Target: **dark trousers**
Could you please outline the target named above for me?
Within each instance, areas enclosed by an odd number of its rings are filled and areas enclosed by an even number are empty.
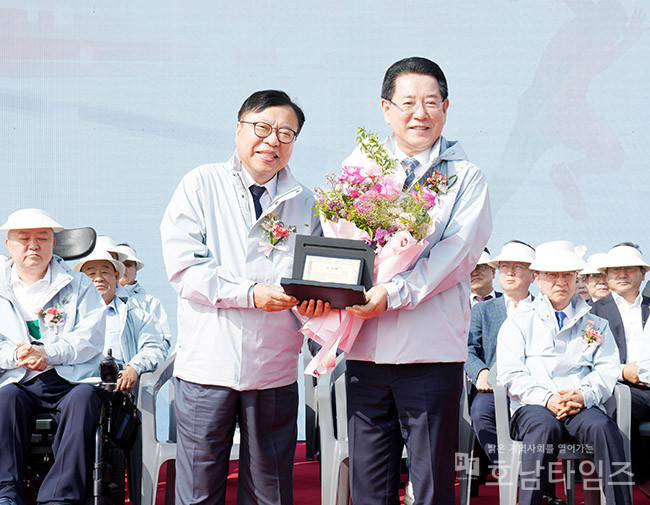
[[[54,463],[42,482],[37,499],[39,503],[59,504],[80,503],[86,495],[86,485],[87,465],[93,453],[95,429],[98,423],[101,400],[100,394],[93,385],[85,384],[74,385],[58,376],[55,370],[49,370],[23,384],[8,384],[0,389],[0,497],[9,497],[21,505],[27,503],[23,486],[25,462],[28,450],[34,415],[47,412],[54,414],[58,426],[53,441]]]
[[[631,482],[631,473],[625,456],[622,436],[615,422],[603,412],[595,407],[584,409],[577,414],[560,420],[547,408],[537,405],[530,405],[519,408],[513,415],[510,424],[511,435],[514,439],[523,441],[522,463],[520,476],[519,505],[535,505],[541,502],[543,490],[548,489],[549,467],[557,458],[560,444],[575,441],[593,449],[593,457],[597,472],[608,503],[619,505],[631,504],[629,489]]]
[[[240,427],[239,475],[237,501],[239,505],[269,504],[280,505],[293,505],[293,466],[297,434],[298,389],[296,383],[282,387],[263,390],[238,391],[225,387],[201,385],[176,379],[176,403],[175,408],[177,424],[176,505],[224,505],[230,453],[236,424]]]
[[[641,436],[638,425],[642,422],[650,421],[650,388],[644,386],[640,386],[625,382],[630,387],[631,399],[631,413],[632,417],[631,436],[631,453],[632,465],[635,476],[635,484],[642,484],[650,480],[650,444]]]
[[[383,365],[360,361],[347,361],[346,381],[352,501],[356,505],[391,505],[399,503],[399,467],[403,444],[407,447],[416,505],[455,505],[455,455],[458,439],[458,422],[460,395],[462,389],[463,363],[437,363],[394,365]]]
[[[481,446],[493,465],[496,465],[498,460],[497,441],[495,412],[494,395],[492,392],[477,392],[473,399],[470,408],[470,415],[475,433]]]

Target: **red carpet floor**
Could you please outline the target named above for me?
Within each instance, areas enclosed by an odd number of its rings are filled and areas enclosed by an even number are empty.
[[[320,495],[319,470],[318,461],[305,461],[305,443],[299,443],[296,452],[294,472],[294,489],[295,505],[317,505],[321,504]],[[489,482],[479,487],[479,496],[471,498],[471,505],[498,505],[498,487],[496,482]],[[226,505],[236,505],[236,497],[238,470],[238,461],[231,462],[227,485],[226,500]],[[646,499],[639,490],[635,488],[634,497],[634,505],[650,503],[650,500]],[[158,490],[157,505],[165,505],[165,483],[161,482]],[[576,490],[576,505],[584,505],[582,491],[578,483]],[[558,484],[557,489],[557,495],[563,499],[563,488]],[[165,475],[164,466],[161,470],[161,479]],[[168,503],[174,503],[172,498]],[[456,489],[458,496],[458,483]],[[403,489],[400,494],[403,496]]]

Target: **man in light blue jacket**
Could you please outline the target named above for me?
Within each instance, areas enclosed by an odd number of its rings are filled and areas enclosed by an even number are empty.
[[[240,107],[236,129],[236,152],[229,162],[199,166],[184,176],[167,207],[161,225],[163,252],[168,277],[178,296],[178,342],[174,373],[176,381],[177,457],[176,504],[199,503],[213,505],[224,504],[230,450],[236,423],[241,430],[239,505],[259,504],[293,504],[293,462],[296,442],[298,354],[303,340],[293,309],[299,302],[280,288],[280,278],[291,277],[296,234],[320,235],[320,225],[313,213],[312,193],[294,178],[288,166],[295,141],[305,120],[302,110],[283,91],[267,90],[254,93]],[[301,303],[298,311],[309,317],[323,314],[323,305],[310,302]]]
[[[145,372],[153,372],[166,359],[170,346],[170,329],[147,311],[120,286],[119,280],[124,273],[125,268],[121,261],[115,260],[109,252],[96,247],[93,251],[75,265],[74,270],[84,273],[89,277],[101,295],[107,308],[106,323],[106,336],[104,346],[104,353],[111,349],[113,357],[125,367],[120,373],[116,388],[130,393],[134,390],[140,375]]]
[[[121,260],[125,268],[125,272],[120,281],[121,286],[128,293],[129,299],[140,306],[156,320],[161,327],[169,331],[168,317],[166,312],[160,299],[148,293],[137,279],[137,272],[146,266],[142,261],[137,258],[135,250],[126,243],[116,245],[115,249],[116,253],[124,256]],[[123,290],[118,288],[118,296],[123,297]]]
[[[346,382],[352,501],[357,505],[391,503],[398,498],[399,484],[398,467],[404,443],[408,451],[415,502],[419,505],[451,505],[456,503],[454,484],[459,407],[470,317],[470,276],[488,240],[492,228],[487,183],[479,168],[468,160],[459,142],[447,140],[442,134],[449,105],[447,79],[437,64],[425,58],[413,57],[395,62],[386,72],[382,87],[381,104],[386,122],[393,132],[385,141],[386,148],[399,161],[397,171],[404,180],[404,191],[410,191],[417,183],[424,184],[436,170],[456,183],[440,193],[436,204],[430,211],[435,230],[425,239],[426,246],[413,266],[385,283],[374,286],[367,292],[368,304],[345,309],[355,316],[366,319],[351,349],[347,354]]]
[[[631,503],[629,464],[626,460],[622,436],[616,424],[605,413],[604,402],[611,396],[619,374],[619,359],[617,347],[606,320],[590,314],[590,306],[575,292],[578,272],[584,268],[584,262],[575,254],[572,242],[554,241],[537,246],[535,261],[530,265],[542,293],[532,302],[521,304],[517,311],[508,317],[499,331],[497,347],[497,381],[504,385],[510,399],[512,415],[510,426],[512,437],[523,442],[519,505],[542,504],[543,494],[549,494],[549,465],[558,458],[559,444],[569,442],[571,437],[591,450],[598,475],[608,503],[623,505]],[[550,496],[547,503],[563,503]]]
[[[54,232],[64,229],[47,213],[38,209],[24,209],[12,213],[0,230],[8,233],[6,245],[11,257],[0,262],[0,505],[25,505],[26,497],[23,482],[23,472],[34,415],[50,411],[56,418],[58,427],[53,440],[54,463],[42,483],[37,499],[40,503],[79,503],[84,499],[86,488],[86,463],[91,456],[101,400],[98,391],[91,384],[75,384],[98,376],[104,340],[104,305],[98,292],[86,277],[70,270],[61,258],[53,257]]]

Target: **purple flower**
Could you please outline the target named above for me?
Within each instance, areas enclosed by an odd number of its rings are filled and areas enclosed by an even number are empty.
[[[375,241],[381,245],[382,245],[386,242],[390,235],[388,231],[381,228],[377,228],[374,234]]]

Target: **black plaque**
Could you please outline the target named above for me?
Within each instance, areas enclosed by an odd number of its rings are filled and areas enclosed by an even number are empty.
[[[296,235],[296,241],[292,279],[282,278],[281,283],[286,293],[294,296],[301,301],[310,299],[328,301],[333,309],[342,309],[348,306],[366,303],[365,292],[372,287],[374,263],[374,249],[363,241],[301,235]]]

